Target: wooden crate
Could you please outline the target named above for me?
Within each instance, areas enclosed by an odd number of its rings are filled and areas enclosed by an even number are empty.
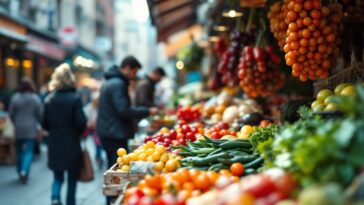
[[[108,170],[104,173],[104,178],[103,191],[104,195],[111,196],[117,196],[122,193],[122,191],[128,184],[136,182],[144,178],[146,174],[138,173],[133,173],[118,171],[116,171],[118,167],[118,164],[116,163]]]
[[[317,81],[314,85],[317,91],[325,88],[329,89],[334,90],[336,86],[342,83],[352,83],[363,82],[364,80],[364,65],[361,63],[353,63],[352,65],[340,72],[322,81],[318,82]]]
[[[15,141],[11,139],[6,139],[2,137],[0,137],[0,164],[14,164],[15,162]]]

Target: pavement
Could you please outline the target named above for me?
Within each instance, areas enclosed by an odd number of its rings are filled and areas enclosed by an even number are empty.
[[[15,165],[0,165],[0,205],[51,205],[51,184],[53,179],[53,175],[51,171],[47,166],[47,149],[45,145],[42,145],[41,149],[42,151],[40,157],[33,160],[29,177],[28,182],[26,185],[21,184],[17,176]],[[94,169],[94,174],[95,178],[92,182],[84,183],[79,182],[77,185],[77,190],[76,195],[77,205],[106,205],[106,200],[102,193],[103,175],[107,168],[105,164],[103,168],[96,167],[96,162],[93,163]],[[95,150],[92,139],[88,138],[85,143],[90,153],[91,158],[93,158]],[[62,199],[63,205],[65,205],[65,200],[67,188],[66,179],[62,188]]]

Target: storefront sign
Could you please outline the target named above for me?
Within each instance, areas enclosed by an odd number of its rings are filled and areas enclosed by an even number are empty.
[[[48,57],[52,58],[56,60],[63,61],[65,56],[65,51],[60,48],[56,43],[50,42],[32,35],[28,35],[28,43],[26,46],[27,49],[31,51],[36,52]]]
[[[78,34],[76,28],[72,26],[64,26],[60,31],[59,35],[60,41],[62,45],[63,46],[67,48],[73,48],[77,45],[78,41]]]

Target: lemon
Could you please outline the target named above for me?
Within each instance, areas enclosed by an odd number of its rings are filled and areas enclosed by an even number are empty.
[[[162,145],[157,145],[155,149],[155,150],[161,154],[163,154],[166,150],[166,148]]]
[[[122,159],[122,157],[118,157],[116,162],[119,164],[123,164]]]
[[[331,96],[327,97],[324,101],[324,105],[327,105],[334,102],[333,101],[334,96]]]
[[[160,157],[161,157],[160,153],[156,152],[154,152],[151,156],[154,162],[155,161],[159,161]]]
[[[126,171],[126,172],[130,171],[130,166],[128,165],[123,165],[121,168],[122,171]]]
[[[153,157],[152,156],[148,156],[146,161],[149,162],[154,162]]]
[[[149,156],[153,154],[155,150],[152,148],[148,148],[145,152],[146,155]]]
[[[171,159],[167,161],[165,165],[166,170],[169,172],[175,171],[178,167],[178,163],[179,164],[177,160],[173,159]]]
[[[131,157],[127,155],[124,155],[121,159],[122,163],[125,165],[129,165],[130,161],[131,161]]]
[[[127,154],[126,149],[122,148],[120,148],[117,150],[117,154],[120,158],[121,157]]]
[[[154,169],[157,171],[162,171],[164,167],[164,163],[160,161],[154,164]]]
[[[160,160],[160,161],[164,163],[168,161],[169,158],[168,153],[165,153],[161,155]]]
[[[138,160],[141,161],[146,161],[147,157],[148,156],[144,153],[140,153],[138,156]]]
[[[146,148],[154,148],[155,147],[155,143],[153,141],[149,141],[143,146]]]
[[[317,100],[315,101],[311,104],[311,108],[313,109],[317,106],[319,105],[323,105],[324,103],[320,101]]]
[[[324,111],[333,111],[337,110],[337,108],[336,104],[332,103],[330,103],[325,107]]]
[[[128,155],[130,159],[130,161],[137,161],[138,159],[138,155],[135,153],[132,153],[128,154]]]
[[[334,91],[335,95],[340,95],[341,91],[345,88],[351,84],[345,83],[342,84],[340,84],[336,86]]]

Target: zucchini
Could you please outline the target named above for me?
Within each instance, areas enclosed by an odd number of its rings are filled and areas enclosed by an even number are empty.
[[[246,164],[244,164],[244,167],[247,169],[252,168],[256,169],[260,167],[264,161],[263,157],[259,157],[254,160]]]
[[[219,147],[226,150],[233,149],[237,148],[248,149],[252,148],[252,144],[250,142],[239,140],[236,140],[232,141],[228,141],[220,144]]]

